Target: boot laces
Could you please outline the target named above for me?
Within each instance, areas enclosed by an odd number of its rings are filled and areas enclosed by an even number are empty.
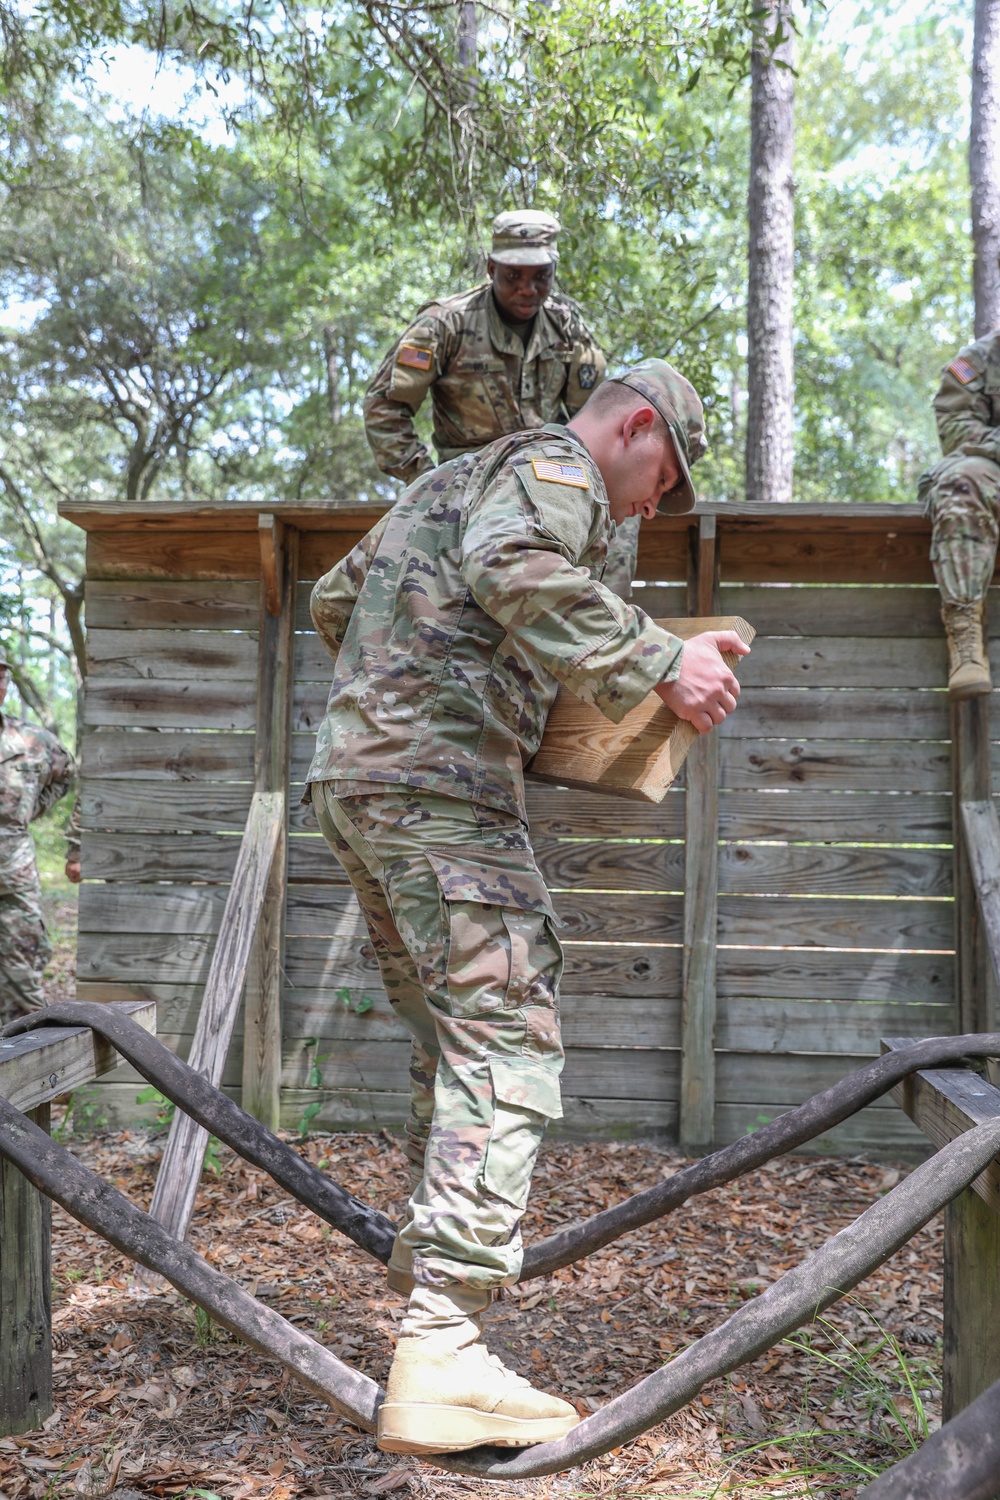
[[[977,659],[977,633],[976,623],[971,614],[964,611],[956,611],[951,619],[952,638],[959,661],[962,665]]]

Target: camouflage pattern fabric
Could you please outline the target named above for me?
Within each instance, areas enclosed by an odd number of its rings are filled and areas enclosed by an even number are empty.
[[[497,808],[526,823],[522,769],[537,750],[559,682],[617,723],[657,685],[680,671],[682,643],[600,584],[612,528],[604,482],[587,449],[568,429],[552,426],[539,433],[520,433],[445,465],[417,480],[353,551],[314,586],[311,604],[315,627],[338,663],[308,780],[335,780],[338,795],[379,790],[379,784],[404,785]]]
[[[984,600],[994,571],[1000,512],[1000,333],[994,333],[963,348],[943,373],[934,406],[943,459],[921,477],[918,494],[933,521],[931,555],[935,575],[945,604],[970,604]]]
[[[363,406],[367,437],[380,470],[408,483],[434,467],[434,460],[416,432],[413,417],[430,391],[432,400],[434,444],[441,462],[478,450],[504,436],[573,417],[605,375],[606,361],[574,301],[554,291],[537,314],[525,348],[519,335],[504,324],[497,310],[490,283],[470,291],[424,305],[382,362],[367,392]]]
[[[45,1004],[40,980],[52,950],[42,914],[41,893],[29,824],[68,792],[75,774],[74,760],[54,736],[42,728],[0,713],[0,1018],[5,1022],[19,1013]]]
[[[534,862],[525,826],[510,814],[434,794],[401,790],[338,798],[329,782],[314,788],[314,802],[322,831],[351,880],[363,912],[393,1010],[411,1034],[411,1108],[406,1147],[416,1186],[400,1241],[412,1252],[415,1280],[438,1287],[460,1282],[481,1289],[514,1283],[520,1272],[522,1253],[519,1226],[546,1120],[561,1117],[559,1077],[564,1062],[556,999],[563,960],[548,892]]]

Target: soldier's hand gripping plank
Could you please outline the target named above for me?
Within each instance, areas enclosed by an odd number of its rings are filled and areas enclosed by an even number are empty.
[[[691,385],[662,360],[649,360],[602,386],[569,425],[513,434],[417,479],[363,541],[314,587],[312,617],[337,664],[310,777],[319,824],[357,892],[391,1003],[412,1036],[411,1113],[406,1135],[413,1193],[390,1262],[390,1283],[410,1294],[379,1423],[379,1445],[393,1452],[442,1452],[484,1443],[517,1446],[559,1438],[577,1422],[573,1406],[533,1388],[486,1351],[481,1323],[496,1288],[516,1281],[521,1261],[520,1223],[545,1122],[561,1114],[559,1078],[563,1063],[557,1004],[562,958],[551,901],[532,854],[525,813],[523,766],[534,756],[560,682],[617,722],[652,690],[701,730],[721,721],[735,706],[740,687],[719,652],[747,652],[735,633],[696,637],[686,645],[604,587],[600,578],[615,524],[633,515],[689,511],[696,502],[688,466],[704,449],[702,406]]]

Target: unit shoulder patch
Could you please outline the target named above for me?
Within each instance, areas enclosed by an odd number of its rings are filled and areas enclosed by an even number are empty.
[[[405,366],[423,371],[430,370],[433,359],[433,354],[431,350],[405,344],[400,347],[397,357],[397,363]]]
[[[584,489],[590,489],[589,480],[586,469],[581,465],[564,463],[557,461],[532,459],[531,463],[537,480]]]
[[[959,356],[948,365],[947,369],[960,383],[965,384],[982,374],[965,357]]]

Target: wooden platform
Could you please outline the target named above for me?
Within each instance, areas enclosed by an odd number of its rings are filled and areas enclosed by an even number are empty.
[[[529,789],[531,833],[565,927],[566,1129],[579,1134],[678,1132],[683,1053],[715,1092],[707,1112],[717,1142],[740,1135],[876,1054],[880,1033],[932,1034],[956,1030],[951,739],[944,644],[928,558],[929,524],[916,507],[774,506],[759,510],[733,505],[643,525],[637,602],[653,617],[713,612],[742,615],[758,628],[753,651],[741,668],[741,705],[716,738],[717,763],[687,771],[658,807],[546,786]],[[163,1034],[183,1049],[191,1032],[253,787],[261,592],[259,507],[73,506],[63,513],[88,531],[87,615],[90,662],[83,726],[84,884],[81,890],[79,980],[87,999],[155,998]],[[406,1044],[379,985],[374,957],[348,888],[299,795],[330,684],[330,663],[310,627],[307,596],[313,581],[376,519],[381,507],[332,506],[278,508],[299,539],[299,579],[295,596],[280,1097],[283,1123],[296,1126],[307,1104],[320,1103],[313,1125],[352,1128],[400,1124],[406,1112]],[[922,1136],[888,1100],[830,1134],[816,1149],[896,1154],[925,1149]],[[103,1087],[111,1114],[133,1115],[138,1084],[116,1079]],[[238,1094],[243,1062],[237,1038],[225,1084]],[[323,1087],[308,1086],[317,1051]]]

